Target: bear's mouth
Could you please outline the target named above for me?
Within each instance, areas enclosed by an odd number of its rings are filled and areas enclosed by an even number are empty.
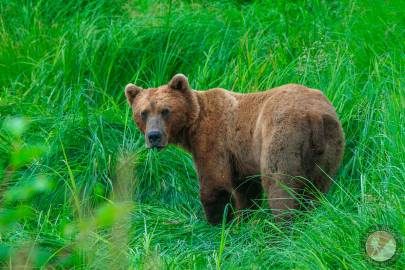
[[[163,150],[165,147],[166,146],[160,145],[149,145],[147,148],[150,150],[154,150],[159,151]]]

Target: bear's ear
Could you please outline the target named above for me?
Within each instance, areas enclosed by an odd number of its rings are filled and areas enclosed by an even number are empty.
[[[143,89],[133,84],[127,84],[125,88],[125,95],[130,106],[133,102],[135,98],[140,92]]]
[[[171,80],[169,83],[169,87],[175,90],[184,91],[190,90],[190,85],[189,87],[188,79],[185,75],[181,74],[176,74]]]

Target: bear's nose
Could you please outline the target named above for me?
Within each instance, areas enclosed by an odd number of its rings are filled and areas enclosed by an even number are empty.
[[[152,146],[156,146],[160,143],[162,135],[160,131],[153,130],[155,131],[149,131],[147,134],[148,139],[150,143]]]

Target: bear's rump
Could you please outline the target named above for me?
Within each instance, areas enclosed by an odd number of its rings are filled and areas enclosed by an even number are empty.
[[[300,112],[296,112],[290,113],[287,112],[283,115],[275,117],[268,122],[270,126],[263,126],[261,137],[260,162],[260,173],[264,175],[274,173],[279,173],[294,176],[300,176],[309,181],[321,190],[326,192],[330,178],[325,175],[333,176],[340,162],[342,145],[338,143],[343,142],[341,129],[336,117],[328,113]]]

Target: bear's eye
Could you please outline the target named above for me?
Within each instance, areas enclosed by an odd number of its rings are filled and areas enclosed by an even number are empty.
[[[165,117],[169,116],[170,112],[171,111],[167,108],[163,108],[165,109],[162,109],[161,113],[163,117]]]
[[[148,111],[144,110],[146,111],[142,111],[141,114],[141,118],[144,122],[146,120],[148,113]]]

